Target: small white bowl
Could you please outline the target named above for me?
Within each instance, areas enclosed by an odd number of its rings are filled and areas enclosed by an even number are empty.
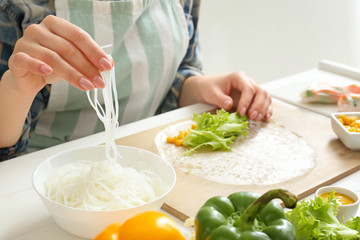
[[[340,115],[353,116],[357,116],[359,120],[360,118],[360,112],[341,112],[337,113],[333,113],[331,116],[331,124],[332,128],[335,133],[343,143],[345,146],[352,150],[360,150],[360,133],[357,133],[349,132],[344,126],[341,122],[339,122],[338,118]]]
[[[338,206],[338,211],[337,216],[336,216],[339,221],[341,221],[343,216],[345,222],[351,218],[356,216],[358,211],[359,205],[359,196],[354,192],[346,188],[333,186],[326,186],[320,188],[316,191],[315,196],[319,196],[322,194],[327,193],[331,193],[332,190],[338,193],[340,193],[346,195],[351,198],[355,201],[353,204],[348,204],[344,205],[340,204]]]
[[[107,211],[77,209],[63,205],[48,199],[45,195],[45,187],[44,183],[47,178],[55,174],[59,168],[69,163],[86,160],[93,161],[100,161],[106,159],[105,154],[105,146],[93,146],[89,147],[78,148],[59,153],[47,159],[37,167],[33,175],[33,186],[56,223],[65,230],[73,234],[84,238],[93,239],[108,225],[115,222],[123,222],[127,219],[138,213],[149,210],[159,210],[164,202],[165,198],[175,185],[176,179],[176,175],[175,171],[169,162],[157,155],[148,151],[132,147],[122,146],[117,146],[122,157],[118,160],[123,167],[132,167],[138,170],[150,170],[159,175],[167,187],[166,192],[157,199],[142,205],[130,208],[118,210],[105,210]]]

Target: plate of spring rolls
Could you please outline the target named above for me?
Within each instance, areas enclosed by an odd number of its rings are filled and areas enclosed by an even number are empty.
[[[302,92],[301,95],[302,102],[307,103],[336,104],[339,112],[356,112],[360,111],[360,84],[338,85],[331,84],[324,82],[320,82],[311,85]]]

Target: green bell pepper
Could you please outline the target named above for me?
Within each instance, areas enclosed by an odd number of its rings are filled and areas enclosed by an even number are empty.
[[[284,211],[280,204],[271,199],[280,198],[284,203],[285,207],[290,208],[294,208],[298,199],[294,194],[282,189],[276,189],[267,192],[261,196],[257,193],[245,192],[239,192],[231,194],[228,197],[218,196],[213,197],[206,201],[204,205],[198,211],[195,218],[195,228],[196,240],[238,240],[242,239],[253,240],[251,239],[268,240],[274,239],[283,240],[290,240],[295,239],[295,230],[291,223],[287,221]]]

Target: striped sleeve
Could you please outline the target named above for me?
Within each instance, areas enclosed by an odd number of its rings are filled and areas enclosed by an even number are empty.
[[[194,1],[184,0],[184,10],[186,19],[188,19],[188,29],[190,38],[189,43],[186,54],[181,63],[179,67],[170,90],[161,105],[156,112],[157,114],[169,111],[178,108],[179,97],[183,83],[186,79],[192,76],[197,75],[202,75],[202,65],[200,55],[199,43],[198,26],[198,21],[200,6],[200,0],[192,0]]]

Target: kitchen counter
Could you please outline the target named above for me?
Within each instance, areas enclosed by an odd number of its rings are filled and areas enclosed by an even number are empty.
[[[35,152],[6,161],[0,163],[0,231],[0,239],[6,240],[10,239],[23,240],[64,240],[80,240],[81,238],[72,235],[64,231],[54,222],[32,186],[32,175],[37,165],[53,154],[71,148],[81,146],[90,146],[100,144],[104,142],[105,136],[104,132],[97,134],[46,149]],[[155,127],[192,117],[194,112],[198,112],[209,111],[215,107],[204,104],[197,104],[180,109],[119,127],[116,132],[116,139],[121,138],[139,133]],[[360,194],[360,171],[356,171],[351,174],[332,184],[334,185],[347,187]],[[179,226],[186,237],[190,236],[191,228],[187,227],[183,227],[183,222],[172,216]],[[266,84],[265,88],[273,92],[281,82],[274,81],[273,86],[271,82]],[[312,114],[319,114],[318,112],[307,109]],[[274,96],[274,101],[285,101],[278,99]],[[292,104],[296,107],[302,108],[296,104]],[[307,197],[313,197],[313,194]]]

